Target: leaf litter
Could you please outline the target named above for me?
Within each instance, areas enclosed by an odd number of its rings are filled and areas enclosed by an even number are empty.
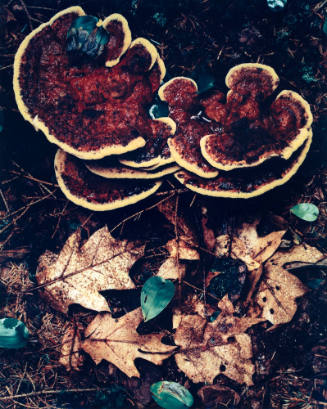
[[[258,229],[259,219],[252,223],[244,223],[237,229],[236,238],[218,236],[215,241],[216,259],[224,266],[227,260],[231,260],[240,287],[235,294],[228,288],[217,295],[216,307],[218,311],[214,320],[209,317],[216,310],[213,305],[209,306],[204,300],[194,296],[184,304],[173,304],[173,338],[175,346],[161,342],[167,331],[142,335],[136,330],[143,321],[142,309],[138,308],[115,320],[109,312],[108,301],[98,292],[110,288],[136,288],[129,276],[129,270],[137,259],[141,258],[144,253],[144,244],[113,239],[105,227],[93,234],[86,243],[81,244],[80,234],[76,232],[67,241],[59,255],[47,252],[41,257],[37,275],[39,284],[50,282],[43,290],[47,299],[53,307],[66,313],[70,304],[76,303],[99,312],[82,334],[81,329],[68,324],[62,343],[60,363],[68,370],[79,370],[83,362],[82,350],[90,355],[97,365],[103,360],[113,364],[129,377],[140,377],[140,373],[134,363],[138,357],[159,365],[173,355],[178,368],[194,383],[205,382],[210,384],[221,374],[240,384],[252,385],[255,372],[251,337],[247,330],[258,324],[269,322],[275,326],[284,324],[292,320],[297,308],[297,299],[308,291],[299,278],[288,272],[285,266],[297,262],[317,263],[325,257],[317,248],[303,244],[295,246],[289,251],[278,250],[286,230],[280,229],[259,237]],[[163,262],[154,276],[161,280],[178,279],[181,265],[175,252]],[[220,287],[230,271],[220,272],[217,268],[206,274],[206,285],[209,289],[212,280],[220,277]],[[247,289],[251,296],[247,303],[243,299],[244,279],[249,281]],[[183,220],[182,225],[188,236],[192,238],[191,230]],[[231,258],[225,257],[228,246]],[[260,271],[254,282],[250,279]]]

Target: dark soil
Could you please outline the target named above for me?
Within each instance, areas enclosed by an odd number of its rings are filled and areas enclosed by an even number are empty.
[[[35,284],[35,272],[38,258],[46,249],[58,252],[71,232],[82,226],[84,239],[106,223],[116,237],[147,241],[146,257],[133,268],[131,275],[139,287],[157,267],[165,256],[159,248],[175,235],[174,228],[157,210],[155,204],[173,194],[178,197],[179,209],[187,215],[198,234],[201,247],[207,246],[201,227],[203,207],[207,209],[207,225],[215,231],[231,231],[246,219],[279,215],[286,220],[288,231],[283,242],[286,247],[304,241],[327,253],[327,141],[327,1],[289,0],[285,9],[275,13],[268,8],[266,0],[110,0],[86,0],[79,3],[87,13],[103,18],[114,12],[122,13],[128,20],[134,37],[143,36],[150,39],[158,47],[167,67],[167,79],[176,75],[213,78],[216,87],[226,93],[224,79],[229,68],[243,62],[259,62],[273,66],[281,80],[280,89],[296,90],[310,103],[314,117],[313,131],[314,141],[307,158],[297,175],[286,185],[261,197],[244,201],[206,198],[184,190],[173,177],[168,178],[155,196],[138,204],[110,212],[96,213],[78,207],[67,201],[56,184],[52,162],[57,148],[48,143],[41,132],[37,133],[22,117],[17,108],[12,87],[12,66],[15,53],[20,43],[30,31],[59,11],[77,3],[70,0],[0,0],[0,181],[0,317],[11,316],[24,320],[32,335],[27,348],[20,350],[0,350],[0,408],[69,408],[80,409],[157,408],[148,391],[151,384],[162,379],[180,382],[193,393],[196,409],[215,408],[269,409],[274,408],[327,408],[326,376],[327,372],[327,309],[326,284],[313,289],[299,301],[299,308],[292,322],[270,332],[264,323],[250,329],[256,366],[255,385],[249,388],[237,384],[220,374],[214,381],[228,392],[204,403],[196,393],[202,385],[192,383],[177,368],[173,356],[160,368],[142,360],[136,362],[142,377],[129,379],[112,365],[104,362],[97,366],[87,356],[82,372],[69,374],[58,363],[63,326],[67,318],[50,308],[36,291],[24,292],[30,283]],[[120,316],[138,306],[139,292],[104,292],[115,315]],[[288,210],[299,202],[310,202],[319,206],[320,214],[316,222],[308,223],[295,218]],[[164,329],[171,333],[171,307],[139,330],[145,333]],[[194,285],[203,288],[202,273],[213,261],[204,251],[200,265],[189,266],[190,279]],[[74,305],[68,317],[86,324],[95,314]],[[309,271],[304,280],[325,279],[325,271]],[[195,290],[186,285],[182,287],[184,297]],[[239,395],[239,403],[234,405],[229,397]],[[21,394],[25,396],[8,399],[3,397]],[[44,395],[38,391],[55,391]]]

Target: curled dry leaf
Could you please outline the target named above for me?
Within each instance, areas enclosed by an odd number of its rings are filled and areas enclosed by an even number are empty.
[[[184,277],[186,271],[186,267],[185,265],[178,262],[176,258],[172,257],[168,257],[162,264],[159,269],[157,274],[156,275],[165,279],[176,280],[181,279],[179,278]]]
[[[98,292],[111,289],[123,290],[136,288],[129,275],[129,271],[132,266],[144,253],[144,246],[138,243],[116,240],[110,235],[106,226],[96,231],[82,246],[80,229],[69,237],[59,255],[47,251],[40,257],[36,277],[39,285],[44,285],[44,296],[54,308],[67,314],[70,304],[79,304],[86,308],[98,311],[110,311],[106,299]]]
[[[176,347],[163,344],[161,340],[163,333],[156,334],[140,335],[137,333],[136,329],[143,319],[141,308],[139,308],[118,319],[114,319],[109,313],[98,314],[86,329],[85,336],[86,340],[83,342],[82,347],[92,358],[97,364],[104,360],[111,362],[129,377],[141,377],[134,363],[135,358],[142,358],[158,365],[162,364],[163,360],[169,357]]]
[[[254,366],[251,361],[252,355],[252,348],[250,336],[244,333],[245,330],[259,321],[256,317],[244,318],[239,318],[234,315],[234,307],[226,295],[219,303],[218,307],[222,310],[217,319],[213,322],[208,322],[203,316],[196,314],[191,315],[181,314],[175,314],[173,318],[173,322],[176,329],[174,340],[176,344],[181,347],[180,351],[176,353],[175,357],[178,367],[194,382],[207,382],[212,383],[215,377],[220,374],[223,374],[239,383],[244,383],[248,385],[253,385],[252,376],[254,372]]]
[[[173,239],[167,242],[166,247],[172,257],[177,258],[177,253],[180,260],[190,260],[188,261],[196,260],[200,260],[200,257],[198,251],[193,247],[192,246],[185,235],[181,235],[178,239],[179,240]]]
[[[265,263],[265,272],[254,301],[262,308],[261,317],[275,325],[286,323],[292,320],[297,308],[296,299],[304,295],[307,289],[301,281],[295,276],[289,273],[284,267],[285,264],[295,262],[302,262],[314,263],[319,261],[325,257],[317,248],[302,244],[294,247],[291,251],[285,252],[279,251]]]
[[[217,257],[229,256],[233,258],[242,260],[246,264],[249,271],[252,271],[259,268],[261,264],[273,255],[280,245],[282,238],[286,232],[286,230],[282,230],[274,231],[265,236],[261,237],[258,235],[257,228],[260,220],[257,220],[251,224],[247,223],[243,223],[241,227],[235,231],[232,238],[226,234],[217,237],[216,240],[215,253]]]
[[[207,385],[202,387],[198,392],[198,396],[200,397],[206,408],[210,409],[215,409],[221,407],[228,407],[231,405],[237,406],[240,401],[240,397],[238,393],[234,390],[225,385],[220,385],[216,384],[214,385]]]
[[[82,365],[84,360],[81,354],[81,329],[78,325],[74,325],[69,322],[66,326],[64,334],[62,341],[62,345],[60,355],[59,363],[65,367],[68,372],[73,371],[71,370],[79,371]]]

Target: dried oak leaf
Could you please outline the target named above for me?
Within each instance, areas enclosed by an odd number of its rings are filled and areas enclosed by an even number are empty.
[[[81,329],[80,327],[69,322],[66,326],[64,335],[62,341],[62,345],[60,355],[59,363],[65,367],[68,372],[73,371],[71,370],[79,371],[82,365],[84,360],[81,354]]]
[[[178,313],[174,315],[173,322],[176,332],[174,338],[175,344],[181,347],[180,351],[175,356],[176,362],[179,368],[194,382],[205,382],[212,383],[215,377],[221,373],[241,384],[253,385],[252,376],[254,373],[254,366],[251,361],[252,355],[252,348],[250,336],[244,333],[246,329],[263,320],[256,317],[239,318],[234,315],[234,307],[226,295],[219,303],[218,307],[222,310],[217,319],[213,322],[209,322],[202,316],[198,314],[189,315]]]
[[[129,271],[132,266],[144,253],[144,246],[137,243],[114,239],[105,226],[94,233],[85,243],[81,246],[81,233],[79,229],[69,237],[59,255],[47,251],[40,257],[36,277],[39,285],[45,285],[43,291],[45,297],[55,309],[67,314],[70,304],[79,304],[86,308],[97,311],[110,311],[106,299],[98,292],[111,289],[122,290],[136,288],[129,275]]]
[[[81,346],[92,358],[97,364],[104,360],[111,362],[129,377],[141,377],[134,363],[135,358],[142,358],[158,365],[162,364],[163,360],[169,357],[176,347],[164,344],[160,341],[164,334],[160,333],[156,334],[140,335],[137,333],[136,329],[143,319],[141,308],[139,308],[118,319],[114,319],[110,314],[106,313],[97,315],[94,320],[90,323],[85,332],[85,340]]]
[[[257,227],[261,220],[257,220],[252,223],[243,223],[241,227],[235,231],[232,238],[226,234],[217,237],[216,240],[215,253],[217,257],[222,257],[228,255],[233,258],[242,260],[246,264],[249,271],[252,271],[259,268],[261,264],[273,255],[280,245],[282,238],[286,232],[286,230],[282,230],[274,231],[265,236],[261,237],[258,234]]]
[[[267,261],[264,267],[265,272],[254,301],[262,308],[261,317],[275,325],[286,323],[291,321],[297,309],[296,299],[304,295],[307,290],[303,283],[295,276],[289,273],[283,266],[288,263],[296,262],[301,262],[316,263],[325,257],[318,249],[307,245],[303,244],[294,247],[291,251],[287,252],[279,251]]]

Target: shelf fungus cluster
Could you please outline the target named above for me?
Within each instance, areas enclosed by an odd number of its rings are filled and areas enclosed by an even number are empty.
[[[76,204],[95,210],[109,210],[135,203],[152,194],[160,187],[162,177],[180,169],[171,157],[167,141],[176,131],[175,121],[168,117],[152,119],[148,113],[148,108],[166,73],[165,65],[151,42],[144,38],[137,38],[132,41],[131,31],[125,18],[119,14],[113,14],[102,21],[92,16],[87,16],[81,7],[72,7],[62,11],[30,33],[21,44],[16,54],[14,68],[14,88],[17,104],[24,118],[38,130],[42,131],[50,142],[55,143],[59,148],[55,158],[55,172],[60,187],[65,195]]]
[[[159,97],[169,105],[169,115],[177,125],[175,135],[168,140],[172,158],[184,169],[175,173],[175,177],[188,188],[200,194],[217,197],[248,198],[260,195],[287,182],[297,171],[303,162],[309,150],[312,138],[312,116],[309,104],[296,92],[285,90],[274,96],[280,80],[271,67],[262,64],[248,63],[233,67],[226,76],[227,96],[217,90],[206,96],[199,95],[196,82],[187,77],[175,77],[159,88]]]
[[[14,89],[18,107],[24,118],[59,148],[55,158],[55,172],[60,187],[65,195],[76,204],[95,210],[109,210],[135,203],[152,194],[161,186],[163,176],[172,174],[188,188],[204,195],[225,197],[246,198],[258,195],[284,183],[294,175],[305,158],[310,146],[312,117],[308,103],[294,91],[283,91],[274,99],[274,94],[279,82],[278,76],[272,68],[259,64],[241,64],[231,69],[226,77],[227,95],[214,91],[200,96],[195,81],[184,77],[175,77],[160,87],[166,72],[165,65],[152,43],[144,38],[132,39],[128,23],[121,14],[113,14],[102,21],[92,16],[87,16],[81,7],[72,7],[62,11],[30,33],[21,44],[16,54],[14,66]],[[158,90],[160,100],[168,102],[170,116],[153,119],[149,114],[149,108]]]

